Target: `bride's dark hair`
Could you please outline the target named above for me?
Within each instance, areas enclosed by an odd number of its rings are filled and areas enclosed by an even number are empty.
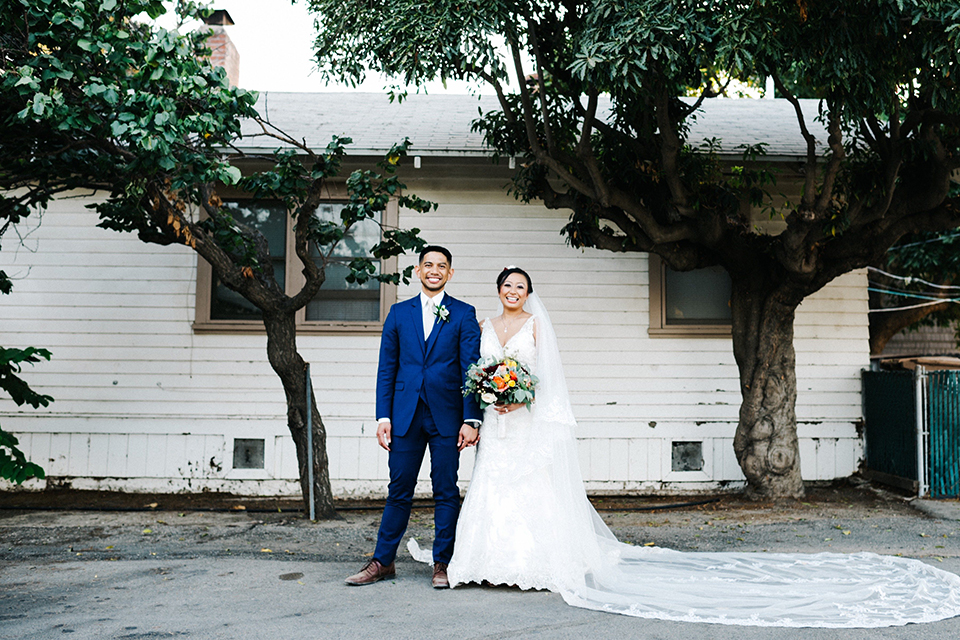
[[[498,276],[496,281],[498,292],[506,278],[510,275],[516,273],[520,274],[525,277],[528,287],[528,294],[533,292],[533,288],[532,281],[528,273],[518,267],[511,266],[504,268],[502,272]]]

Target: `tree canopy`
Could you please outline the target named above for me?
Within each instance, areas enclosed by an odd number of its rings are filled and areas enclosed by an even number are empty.
[[[259,308],[267,332],[267,358],[284,385],[288,425],[297,447],[303,490],[307,497],[307,387],[304,362],[297,351],[295,313],[315,298],[326,278],[326,267],[356,225],[368,220],[380,225],[382,234],[367,255],[351,259],[347,279],[358,283],[372,279],[395,284],[411,274],[381,272],[380,261],[424,245],[416,229],[388,228],[381,215],[391,201],[413,210],[428,211],[436,206],[404,191],[395,170],[411,144],[399,140],[377,167],[355,171],[344,180],[348,201],[337,220],[323,220],[315,213],[325,197],[324,184],[338,177],[350,138],[334,138],[320,151],[278,129],[256,112],[257,93],[229,86],[224,70],[209,64],[208,28],[185,32],[161,27],[151,20],[167,12],[172,3],[155,0],[0,0],[0,225],[13,225],[62,194],[84,189],[103,195],[93,204],[103,228],[134,233],[144,242],[190,247],[211,265],[219,281]],[[283,202],[294,221],[294,247],[304,278],[300,290],[288,293],[274,275],[267,240],[260,232],[237,221],[219,195],[225,186],[237,187],[253,197]],[[335,515],[329,483],[323,423],[312,402],[316,512],[329,518]],[[277,143],[276,153],[249,157],[239,150],[243,121],[258,124],[259,134]],[[196,3],[179,1],[175,12],[179,23],[195,20],[210,12]],[[243,174],[238,159],[265,169]]]
[[[960,200],[950,189],[960,162],[960,5],[942,0],[760,0],[748,3],[729,0],[495,0],[488,2],[389,0],[309,0],[318,28],[315,49],[320,68],[331,77],[357,83],[372,69],[414,86],[438,78],[477,79],[499,97],[500,109],[481,115],[475,126],[498,153],[520,158],[513,185],[519,198],[572,212],[564,233],[572,246],[656,253],[671,269],[688,270],[720,264],[732,277],[733,348],[740,371],[743,402],[734,446],[752,495],[802,495],[795,415],[796,386],[793,323],[798,303],[840,275],[879,261],[889,246],[908,233],[948,229],[960,225]],[[702,101],[715,94],[716,76],[755,82],[769,77],[797,114],[797,135],[807,152],[786,178],[798,181],[800,196],[790,204],[777,231],[758,229],[754,221],[772,198],[761,146],[747,149],[743,163],[720,163],[713,146],[701,147],[687,137]],[[804,112],[797,95],[820,98],[818,113]],[[808,125],[819,118],[829,135],[818,141]],[[692,104],[679,98],[692,90],[700,96]]]

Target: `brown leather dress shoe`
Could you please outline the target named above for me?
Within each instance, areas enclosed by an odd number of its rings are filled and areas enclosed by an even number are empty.
[[[357,586],[362,586],[370,584],[389,578],[396,577],[395,566],[394,562],[388,566],[384,566],[378,560],[373,559],[364,566],[358,573],[345,579],[346,585]]]
[[[449,580],[447,574],[447,563],[436,562],[434,566],[432,581],[433,588],[438,589],[445,589],[450,587]]]

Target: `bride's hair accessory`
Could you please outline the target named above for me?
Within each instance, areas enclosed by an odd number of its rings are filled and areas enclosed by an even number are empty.
[[[513,265],[511,265],[504,268],[502,272],[497,276],[496,282],[498,291],[499,291],[503,283],[509,275],[516,273],[523,275],[527,281],[528,289],[528,293],[532,293],[534,289],[533,288],[532,281],[528,273],[522,269]]]

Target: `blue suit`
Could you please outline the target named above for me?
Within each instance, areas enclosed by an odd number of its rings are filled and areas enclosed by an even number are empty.
[[[389,455],[390,483],[374,558],[386,566],[393,562],[408,523],[417,477],[427,446],[431,453],[431,475],[435,504],[435,537],[433,552],[435,561],[447,563],[452,556],[460,500],[457,478],[459,459],[457,443],[461,426],[465,420],[482,420],[482,413],[474,397],[463,397],[462,390],[467,368],[479,359],[480,331],[474,307],[446,295],[441,303],[449,313],[447,321],[436,318],[428,340],[424,339],[421,301],[419,296],[393,305],[384,324],[381,342],[377,382],[377,419],[390,418],[392,441]]]

